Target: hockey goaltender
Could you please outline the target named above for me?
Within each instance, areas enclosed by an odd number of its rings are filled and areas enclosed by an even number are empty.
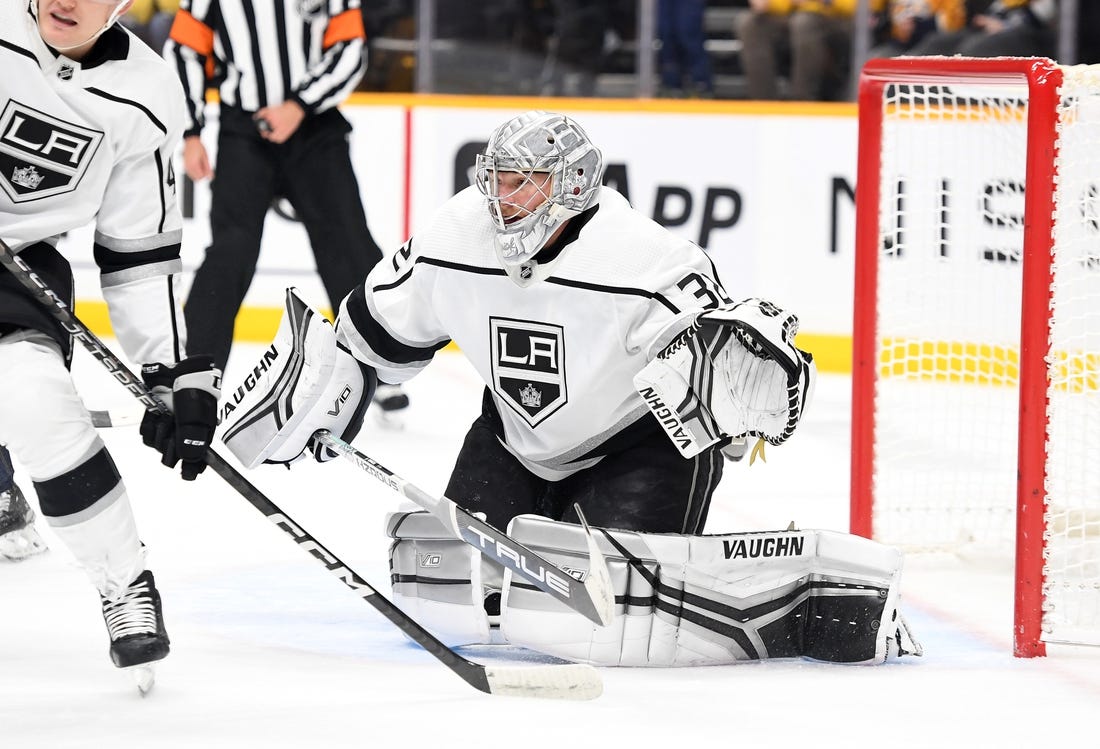
[[[320,429],[349,442],[356,436],[376,382],[403,383],[427,366],[437,352],[453,340],[485,381],[482,412],[468,430],[446,489],[446,497],[579,578],[587,574],[586,540],[575,505],[592,522],[610,571],[617,616],[602,627],[502,568],[426,511],[399,511],[388,516],[394,597],[402,608],[449,645],[505,642],[596,665],[684,666],[791,657],[846,663],[879,663],[904,654],[921,654],[899,613],[901,551],[860,537],[817,529],[702,536],[709,504],[727,459],[739,460],[753,443],[780,445],[792,435],[811,396],[816,372],[812,356],[794,346],[797,317],[759,298],[736,303],[728,297],[707,254],[634,210],[621,194],[602,184],[603,156],[578,123],[560,114],[527,111],[498,126],[477,162],[474,184],[443,204],[426,228],[375,269],[343,302],[334,327],[288,290],[286,318],[278,336],[244,386],[227,389],[221,438],[246,466],[292,462],[308,454],[323,462],[338,456],[314,437]]]

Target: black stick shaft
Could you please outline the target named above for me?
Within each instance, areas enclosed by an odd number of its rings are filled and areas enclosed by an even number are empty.
[[[461,657],[436,638],[388,600],[293,520],[211,448],[207,457],[207,464],[254,507],[310,554],[335,576],[416,642],[473,687],[488,694],[491,690],[485,667]],[[168,409],[122,361],[99,339],[37,275],[0,239],[0,263],[18,279],[51,313],[64,329],[76,339],[124,386],[149,410],[168,414]]]

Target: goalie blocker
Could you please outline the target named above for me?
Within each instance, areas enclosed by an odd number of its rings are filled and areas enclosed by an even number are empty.
[[[221,439],[246,468],[252,468],[262,463],[291,463],[303,458],[308,450],[320,463],[338,456],[312,439],[317,430],[326,429],[349,443],[358,434],[377,383],[373,369],[357,361],[338,341],[331,323],[302,300],[295,288],[287,288],[284,315],[275,339],[239,386],[224,391],[220,413]]]
[[[699,536],[597,530],[596,534],[608,564],[617,602],[615,619],[607,628],[596,625],[477,554],[453,537],[429,514],[421,511],[392,513],[387,520],[387,532],[395,540],[390,549],[394,601],[449,645],[507,642],[571,660],[606,666],[695,666],[792,657],[839,663],[878,664],[890,657],[922,653],[899,613],[902,554],[896,549],[859,537],[830,531],[787,531]],[[586,573],[586,543],[581,527],[524,514],[512,520],[507,533],[581,579]],[[485,604],[501,592],[499,617]]]
[[[798,317],[760,299],[749,299],[733,305],[698,313],[690,326],[667,341],[657,343],[658,354],[634,378],[635,387],[684,458],[691,458],[712,445],[746,437],[756,437],[776,446],[786,441],[794,432],[812,396],[817,371],[812,355],[793,346],[798,327]]]

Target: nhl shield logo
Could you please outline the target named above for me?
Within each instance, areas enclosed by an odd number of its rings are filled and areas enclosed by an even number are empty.
[[[0,187],[15,204],[72,192],[84,175],[103,138],[103,133],[60,120],[10,99],[0,115]]]
[[[501,318],[490,318],[491,353],[494,391],[507,405],[534,428],[567,402],[567,391],[564,364],[564,342],[563,329],[559,326],[533,322]]]

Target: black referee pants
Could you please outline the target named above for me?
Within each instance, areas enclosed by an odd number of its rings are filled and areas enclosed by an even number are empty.
[[[274,144],[261,139],[248,112],[223,106],[222,110],[212,193],[211,225],[212,241],[195,276],[185,304],[189,354],[210,354],[224,371],[231,347],[235,318],[255,273],[265,217],[274,198],[281,195],[290,202],[309,235],[317,269],[334,313],[343,299],[383,256],[369,231],[351,161],[347,136],[352,127],[336,109],[305,119],[297,132],[284,144]]]

